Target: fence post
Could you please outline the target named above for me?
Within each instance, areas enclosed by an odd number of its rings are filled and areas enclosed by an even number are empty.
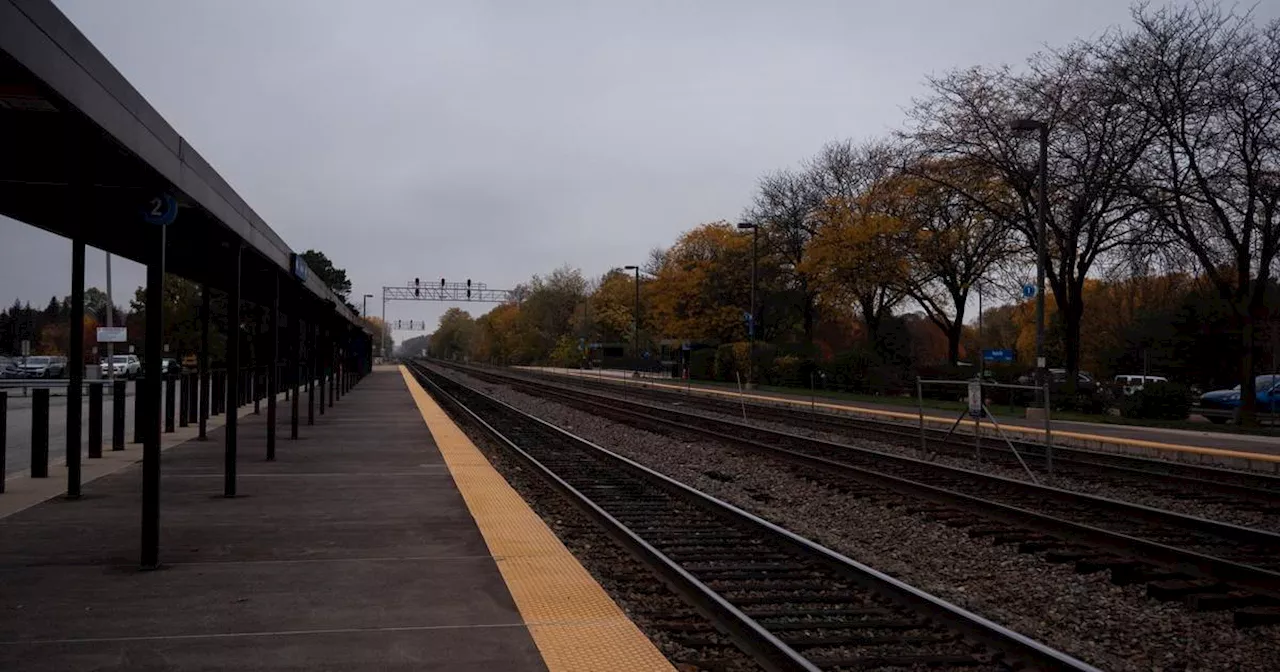
[[[127,380],[115,380],[113,390],[113,404],[112,451],[122,451],[125,447],[125,425],[127,384]]]
[[[923,396],[921,380],[918,375],[916,381],[918,406],[921,455],[922,457],[927,454],[925,427],[925,420],[923,406]]]
[[[35,388],[33,392],[32,423],[31,434],[31,478],[48,478],[49,406],[49,388]]]
[[[1050,391],[1047,381],[1044,386],[1044,398],[1045,402],[1044,406],[1045,428],[1045,462],[1047,474],[1053,475],[1052,453],[1053,451],[1051,428],[1051,414]]]
[[[89,398],[88,439],[87,454],[90,459],[102,457],[103,422],[103,382],[90,382],[89,387]]]

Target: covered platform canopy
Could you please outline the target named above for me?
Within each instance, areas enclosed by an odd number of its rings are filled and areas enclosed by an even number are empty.
[[[293,276],[294,252],[181,135],[171,126],[49,0],[0,0],[0,180],[0,214],[147,265],[154,259],[158,244],[157,225],[144,220],[158,198],[172,196],[178,209],[174,223],[168,227],[166,271],[195,281],[227,289],[230,251],[243,244],[244,299],[265,305],[272,303],[267,280],[271,275]],[[362,327],[358,318],[319,278],[309,274],[299,284],[315,299],[354,326]]]
[[[299,381],[321,381],[321,409],[325,381],[331,385],[330,398],[372,367],[371,335],[355,313],[305,266],[304,262],[49,0],[0,0],[0,214],[68,238],[73,242],[71,318],[74,327],[84,316],[84,261],[86,244],[147,265],[147,306],[160,305],[166,272],[203,284],[202,345],[200,349],[201,437],[208,400],[210,287],[227,292],[227,325],[242,325],[241,302],[248,301],[268,308],[269,324],[262,333],[268,402],[267,459],[274,457],[276,394],[282,380],[293,383],[293,436],[297,431]],[[159,490],[162,310],[147,310],[144,344],[145,399],[142,566],[158,566]],[[83,329],[70,328],[67,434],[68,499],[80,497],[81,388],[84,371]],[[244,392],[232,383],[227,386],[226,496],[235,497],[236,409]],[[229,380],[240,380],[240,337],[228,339],[226,362]]]

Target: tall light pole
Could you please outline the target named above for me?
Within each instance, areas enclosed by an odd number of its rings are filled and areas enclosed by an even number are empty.
[[[633,329],[633,355],[635,371],[638,377],[639,357],[638,341],[639,335],[640,297],[640,277],[639,279],[640,267],[637,265],[626,265],[623,270],[633,270],[635,273],[635,299]]]
[[[758,233],[759,227],[757,223],[741,222],[736,225],[741,230],[752,229],[752,256],[750,302],[750,314],[748,322],[749,340],[748,384],[752,383],[754,379],[755,341],[755,325],[757,316],[756,301]]]
[[[368,317],[367,308],[367,299],[375,296],[371,294],[364,294],[362,298],[362,315],[367,318]]]
[[[1037,223],[1037,292],[1036,315],[1036,370],[1040,385],[1047,385],[1047,379],[1045,375],[1044,335],[1045,321],[1045,270],[1047,262],[1046,222],[1048,209],[1047,196],[1048,156],[1049,127],[1044,121],[1027,118],[1021,118],[1010,121],[1011,130],[1028,132],[1037,130],[1039,139],[1038,194]]]

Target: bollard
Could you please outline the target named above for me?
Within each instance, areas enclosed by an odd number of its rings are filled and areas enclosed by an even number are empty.
[[[179,384],[178,397],[178,426],[184,428],[188,426],[189,422],[188,417],[189,417],[190,395],[191,388],[188,375],[184,373],[180,373],[178,377]]]
[[[49,388],[38,388],[33,390],[32,424],[31,433],[31,478],[48,478],[49,445]]]
[[[199,409],[200,379],[198,373],[192,372],[187,375],[187,382],[190,388],[188,396],[188,424],[199,424]]]
[[[116,380],[113,386],[113,404],[112,451],[122,451],[125,447],[125,411],[127,380]]]
[[[210,416],[216,416],[219,414],[220,402],[220,376],[219,372],[212,372],[210,378],[211,378],[210,385],[211,389],[210,400]]]
[[[132,443],[142,443],[143,439],[142,434],[144,423],[140,420],[146,416],[146,410],[143,401],[144,396],[142,392],[146,387],[142,384],[145,380],[140,376],[134,379],[134,389],[135,401],[133,419],[133,436]]]
[[[103,426],[103,382],[90,382],[89,387],[89,405],[87,457],[91,459],[102,457]]]
[[[165,384],[164,433],[172,433],[175,431],[175,403],[176,381],[174,375],[166,376]]]
[[[0,493],[4,493],[4,488],[6,468],[7,424],[7,392],[0,390]]]

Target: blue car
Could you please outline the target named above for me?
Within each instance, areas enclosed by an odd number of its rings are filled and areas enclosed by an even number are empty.
[[[1241,403],[1240,398],[1241,386],[1237,385],[1233,389],[1212,391],[1202,395],[1197,405],[1197,412],[1216,424],[1222,424],[1233,418]],[[1280,374],[1267,374],[1258,376],[1255,380],[1258,411],[1273,413],[1280,411]]]

